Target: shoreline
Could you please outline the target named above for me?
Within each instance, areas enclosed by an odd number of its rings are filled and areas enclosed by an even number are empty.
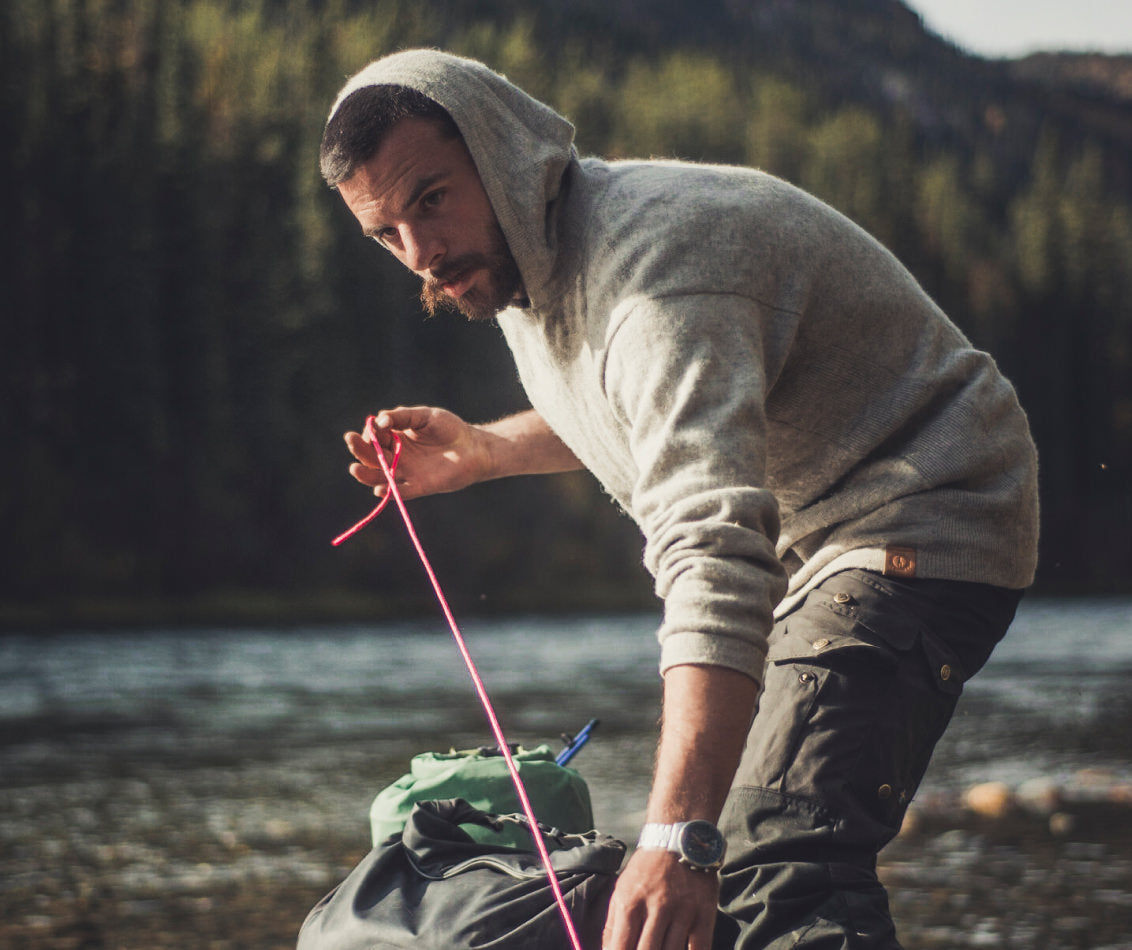
[[[0,950],[95,950],[99,948],[250,950],[293,948],[301,924],[310,908],[362,858],[369,843],[352,819],[323,828],[309,822],[318,807],[288,811],[285,798],[275,808],[260,807],[255,821],[165,825],[178,815],[151,815],[148,834],[116,835],[102,824],[99,806],[61,816],[90,825],[59,839],[46,835],[27,837],[7,850],[0,903]],[[955,797],[916,804],[913,818],[881,856],[879,875],[888,887],[899,934],[908,946],[931,950],[958,950],[974,946],[1039,946],[1046,950],[1127,947],[1132,927],[1132,803],[1097,797],[1062,802],[1063,812],[1075,820],[1060,831],[1050,827],[1049,816],[1017,806],[997,817],[976,813]],[[134,782],[135,802],[117,802],[119,810],[145,810],[146,794]],[[43,789],[29,789],[29,798],[42,799]],[[128,788],[106,792],[128,798]]]
[[[398,598],[353,589],[324,588],[298,591],[239,589],[210,591],[178,598],[127,595],[61,598],[47,602],[0,601],[0,636],[9,635],[114,630],[204,628],[285,628],[293,626],[407,622],[442,619],[434,599],[426,593]],[[659,614],[662,608],[650,591],[592,587],[584,591],[569,590],[558,601],[548,601],[544,590],[527,595],[518,593],[508,600],[478,601],[460,611],[463,619],[512,618],[534,614],[567,618],[597,614],[606,615]],[[1127,602],[1127,592],[1106,587],[1048,586],[1028,590],[1024,602],[1081,600]]]

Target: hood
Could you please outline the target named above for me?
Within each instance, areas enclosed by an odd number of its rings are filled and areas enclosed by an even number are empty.
[[[535,308],[548,303],[544,294],[555,264],[554,204],[562,189],[566,169],[578,159],[573,144],[574,128],[567,120],[479,62],[432,50],[411,50],[391,55],[370,64],[350,79],[337,96],[331,117],[348,94],[369,85],[394,84],[416,89],[446,109],[460,129],[524,281],[525,288]]]

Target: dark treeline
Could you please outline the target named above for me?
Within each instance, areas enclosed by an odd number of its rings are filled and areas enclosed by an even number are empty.
[[[7,393],[1,418],[0,524],[5,542],[0,617],[10,622],[138,617],[259,616],[282,605],[297,618],[417,609],[429,595],[394,514],[339,550],[327,541],[367,511],[372,499],[348,478],[340,433],[380,406],[433,401],[480,420],[524,405],[509,357],[496,328],[419,317],[413,280],[365,240],[317,175],[316,150],[327,108],[345,77],[379,54],[410,45],[436,45],[483,59],[576,121],[581,151],[617,157],[659,155],[757,165],[802,185],[850,215],[891,245],[950,314],[1016,381],[1043,453],[1044,590],[1126,590],[1132,566],[1132,107],[1114,95],[1016,76],[1010,64],[973,60],[929,35],[897,0],[724,3],[481,0],[457,5],[415,0],[52,0],[7,0],[0,10],[0,206],[5,232],[0,368]],[[650,602],[635,530],[584,475],[493,484],[414,505],[420,529],[458,606],[469,610],[634,606]]]

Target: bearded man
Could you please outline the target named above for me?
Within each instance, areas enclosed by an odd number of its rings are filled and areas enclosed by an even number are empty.
[[[876,866],[877,852],[894,836],[966,680],[981,667],[1007,628],[1035,570],[1037,531],[1036,455],[1016,394],[987,354],[976,351],[887,250],[840,214],[791,185],[756,170],[662,161],[616,162],[578,158],[569,122],[482,64],[435,51],[407,51],[377,61],[349,81],[336,101],[323,138],[322,169],[363,229],[423,279],[426,307],[453,305],[473,320],[496,319],[510,345],[532,408],[497,422],[475,425],[442,408],[400,407],[377,414],[377,445],[348,432],[354,478],[384,494],[377,453],[403,439],[398,478],[406,499],[506,476],[587,468],[639,526],[664,613],[658,635],[664,690],[660,739],[642,839],[618,879],[603,938],[608,950],[727,947],[899,948]]]

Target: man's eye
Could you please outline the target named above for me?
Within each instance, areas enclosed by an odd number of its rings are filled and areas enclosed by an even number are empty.
[[[396,238],[397,232],[395,228],[384,228],[372,234],[373,239],[378,243],[384,246],[389,246],[390,242]]]
[[[443,199],[444,195],[444,190],[438,190],[424,195],[421,200],[422,206],[426,208],[433,208],[439,205]]]

